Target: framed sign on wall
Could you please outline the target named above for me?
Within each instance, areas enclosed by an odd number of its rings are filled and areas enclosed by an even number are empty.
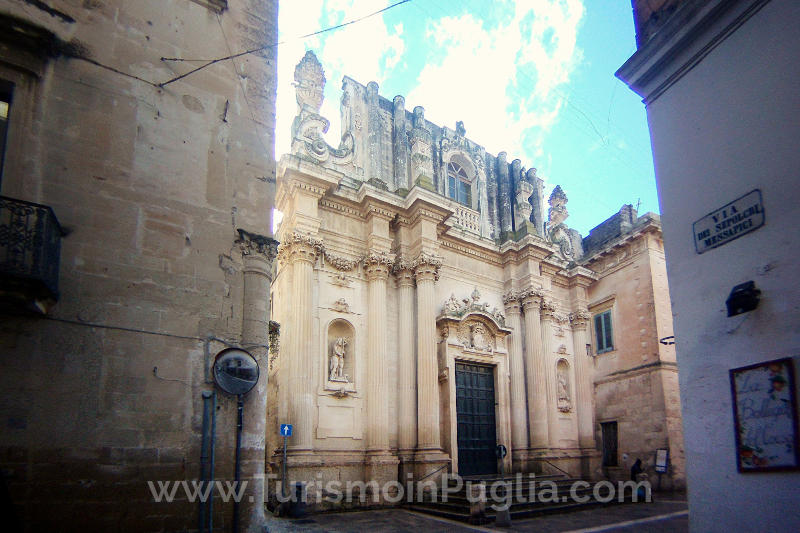
[[[729,370],[732,393],[735,429],[737,469],[741,472],[757,472],[800,469],[800,443],[798,439],[798,424],[793,361],[789,358],[785,358]]]

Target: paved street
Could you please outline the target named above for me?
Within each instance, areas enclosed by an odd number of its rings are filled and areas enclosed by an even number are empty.
[[[545,533],[567,532],[578,533],[621,532],[635,532],[639,531],[681,533],[688,532],[688,514],[686,502],[679,499],[664,499],[652,503],[616,505],[568,513],[514,521],[511,528],[500,528],[492,526],[472,526],[458,522],[432,517],[421,513],[398,509],[309,515],[303,519],[282,519],[270,517],[267,528],[270,533],[289,532],[337,533],[369,531],[422,533],[492,531],[533,531]]]

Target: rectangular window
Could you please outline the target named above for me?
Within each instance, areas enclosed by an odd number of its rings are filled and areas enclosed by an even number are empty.
[[[458,197],[457,201],[462,204],[471,207],[471,194],[470,185],[462,181],[458,181]]]
[[[617,427],[617,421],[601,423],[602,435],[603,457],[603,466],[610,467],[614,467],[618,466],[617,451],[618,446]]]
[[[448,196],[452,199],[457,200],[457,195],[456,184],[457,180],[452,176],[448,176]]]
[[[611,314],[611,310],[608,310],[599,314],[595,315],[594,319],[595,333],[598,354],[614,350]]]

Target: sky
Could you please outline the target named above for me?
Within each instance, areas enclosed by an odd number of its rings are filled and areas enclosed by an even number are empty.
[[[405,95],[406,110],[421,104],[429,121],[455,129],[455,121],[464,121],[467,137],[485,147],[492,155],[506,150],[509,162],[518,157],[526,168],[535,167],[545,182],[545,200],[554,186],[559,184],[568,196],[568,225],[586,236],[590,229],[618,211],[623,204],[638,206],[640,214],[659,211],[644,104],[613,74],[636,50],[630,0],[413,0],[351,25],[302,40],[300,36],[364,16],[397,2],[393,0],[293,0],[280,3],[279,19],[278,86],[276,150],[278,157],[290,149],[290,125],[297,111],[293,83],[293,69],[307,50],[313,50],[322,64],[327,80],[321,114],[332,122],[326,139],[333,146],[338,146],[341,133],[338,119],[342,77],[346,75],[365,85],[376,80],[381,95],[390,100],[396,95]]]

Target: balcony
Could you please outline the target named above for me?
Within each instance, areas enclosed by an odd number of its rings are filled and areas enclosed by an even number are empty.
[[[52,209],[47,206],[0,196],[0,311],[10,312],[32,311],[43,315],[58,299],[58,278],[62,229]]]

